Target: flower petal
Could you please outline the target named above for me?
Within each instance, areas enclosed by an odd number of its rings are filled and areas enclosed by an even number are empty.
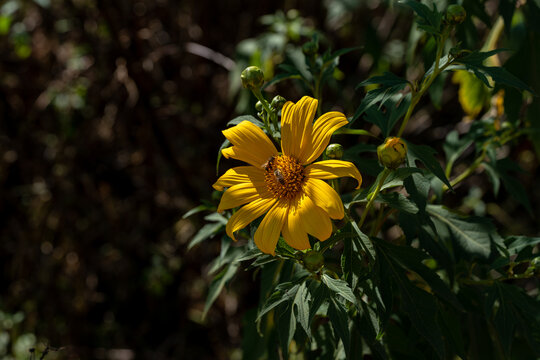
[[[313,127],[313,120],[318,104],[318,100],[304,95],[296,104],[289,102],[283,107],[281,120],[282,128],[282,148],[283,154],[293,156],[301,161],[308,156],[311,148]]]
[[[289,210],[286,223],[284,225],[282,232],[285,241],[292,247],[299,250],[303,250],[311,248],[307,234],[307,232],[304,228],[303,221],[307,221],[304,217],[304,209],[301,205],[304,199],[308,199],[306,195],[304,194],[292,201]]]
[[[303,162],[304,165],[312,162],[320,156],[328,145],[331,135],[338,129],[348,123],[346,117],[340,112],[329,112],[324,114],[316,120],[313,126],[312,143],[308,153],[309,155]]]
[[[262,170],[253,166],[240,166],[228,170],[212,185],[215,190],[222,191],[224,187],[228,187],[239,184],[243,183],[252,182],[252,183],[259,182],[264,182],[264,174]]]
[[[254,124],[248,121],[243,121],[237,125],[222,131],[224,135],[234,146],[222,150],[222,154],[227,158],[231,157],[248,163],[256,167],[261,167],[269,158],[278,154],[274,145],[262,130]]]
[[[227,223],[226,228],[227,235],[235,241],[234,232],[242,229],[250,223],[259,217],[264,214],[274,205],[277,200],[272,198],[266,199],[268,198],[262,199],[262,198],[254,201],[244,206],[231,216]]]
[[[264,182],[260,183],[254,183],[248,182],[235,185],[227,189],[221,198],[217,211],[220,212],[224,210],[237,207],[260,198],[268,198],[272,197]]]
[[[333,219],[342,219],[344,216],[344,210],[342,202],[335,190],[322,180],[311,178],[307,178],[304,187],[305,192],[315,204],[317,206],[324,210]]]
[[[254,235],[254,242],[261,251],[265,253],[275,255],[275,250],[281,231],[286,220],[289,204],[288,200],[279,200],[270,210],[263,219]]]
[[[333,179],[346,176],[355,178],[358,182],[357,190],[359,189],[362,183],[362,177],[355,165],[351,162],[338,160],[325,160],[310,165],[305,168],[305,176],[318,179]]]
[[[306,195],[303,200],[301,205],[302,211],[302,222],[304,230],[321,241],[327,240],[331,236],[332,232],[332,224],[328,214],[321,208],[315,205],[315,203]]]

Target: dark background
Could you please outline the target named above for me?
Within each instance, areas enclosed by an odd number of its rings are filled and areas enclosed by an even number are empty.
[[[0,3],[1,14],[11,20],[5,32],[0,19],[0,312],[0,331],[11,335],[8,350],[22,335],[34,334],[41,352],[45,343],[64,349],[47,355],[52,358],[77,358],[228,359],[239,355],[243,314],[258,303],[258,289],[251,273],[240,271],[228,293],[220,297],[204,322],[201,317],[210,278],[206,274],[207,265],[219,252],[219,241],[207,241],[187,253],[187,242],[204,223],[202,213],[183,220],[182,215],[202,201],[217,201],[210,186],[216,179],[215,161],[226,123],[240,113],[253,112],[246,102],[248,92],[238,89],[238,72],[248,61],[236,47],[243,40],[256,37],[269,28],[259,21],[260,16],[296,8],[304,19],[303,25],[321,30],[326,36],[322,46],[336,49],[362,45],[365,49],[342,57],[340,68],[346,77],[325,91],[324,109],[334,107],[351,116],[363,96],[353,88],[383,61],[387,68],[405,76],[403,58],[383,46],[392,40],[404,42],[413,18],[409,12],[389,11],[377,1],[363,1],[361,6],[343,1],[284,1],[62,0],[10,1]],[[421,106],[429,116],[411,123],[409,138],[428,135],[437,149],[448,130],[464,116],[457,101],[457,89],[449,80],[441,111],[425,102]],[[496,218],[499,227],[515,233],[534,235],[538,228],[531,216],[502,190],[498,197],[486,194],[488,213]],[[530,143],[524,141],[512,155],[527,172],[521,176],[538,216],[538,193],[533,187],[539,167]],[[289,82],[271,89],[270,96],[279,93],[296,102],[304,93]],[[310,38],[302,37],[290,41],[299,45]],[[19,313],[9,327],[5,319]],[[468,193],[467,187],[456,194],[455,199]],[[366,140],[340,139],[351,144]],[[478,187],[487,184],[476,177]],[[23,358],[28,354],[21,341]],[[225,162],[220,171],[232,165]]]

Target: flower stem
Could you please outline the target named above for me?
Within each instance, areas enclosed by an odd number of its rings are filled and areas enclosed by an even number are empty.
[[[415,107],[418,103],[421,98],[431,85],[435,79],[451,62],[447,62],[443,67],[440,67],[440,62],[446,41],[450,33],[450,29],[447,26],[443,31],[442,35],[438,39],[437,50],[433,72],[429,76],[425,77],[421,84],[420,88],[417,93],[413,88],[413,94],[409,107],[398,132],[397,137],[401,137],[406,126],[410,118]]]
[[[388,176],[392,171],[391,169],[385,168],[381,177],[374,192],[372,193],[364,211],[358,224],[358,227],[361,228],[364,223],[368,213],[372,206],[385,181]]]
[[[268,116],[264,118],[265,123],[265,127],[270,136],[277,142],[277,141],[273,136],[273,131],[271,131],[270,127],[270,123],[268,117],[271,120],[275,130],[278,131],[277,116],[276,112],[271,109],[270,105],[266,99],[265,99],[260,90],[260,89],[257,88],[252,90],[253,93],[256,98],[260,101]]]

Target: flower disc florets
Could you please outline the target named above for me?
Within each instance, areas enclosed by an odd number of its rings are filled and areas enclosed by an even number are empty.
[[[277,198],[284,198],[291,199],[302,190],[302,187],[305,179],[304,168],[297,159],[291,156],[283,155],[272,157],[263,166],[265,173],[265,182],[270,192]]]

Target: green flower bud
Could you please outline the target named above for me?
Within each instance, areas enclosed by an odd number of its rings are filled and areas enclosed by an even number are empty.
[[[242,85],[249,90],[253,90],[258,89],[263,85],[264,81],[264,76],[263,71],[258,67],[254,66],[250,66],[241,72],[241,77]]]
[[[380,163],[385,167],[391,169],[395,169],[401,165],[404,161],[406,157],[407,151],[407,147],[405,143],[399,138],[395,137],[391,137],[386,139],[384,143],[377,147],[377,152],[378,158]]]
[[[317,54],[318,50],[318,43],[314,41],[310,41],[308,42],[303,44],[302,49],[305,55],[311,56]]]
[[[273,99],[271,103],[271,107],[276,110],[281,110],[287,100],[283,97],[279,95],[276,95]]]
[[[259,113],[262,112],[263,108],[263,106],[261,102],[259,101],[257,101],[256,105],[255,103],[255,108]]]
[[[454,4],[448,6],[445,16],[445,20],[447,24],[453,25],[457,25],[463,23],[467,15],[465,9],[460,5]]]
[[[316,272],[321,269],[324,265],[324,258],[322,254],[316,251],[309,251],[304,255],[303,260],[304,265],[306,269],[312,272]]]
[[[343,147],[341,144],[333,143],[335,144],[331,144],[325,149],[325,154],[328,159],[334,159],[338,160],[342,159],[344,151]]]

